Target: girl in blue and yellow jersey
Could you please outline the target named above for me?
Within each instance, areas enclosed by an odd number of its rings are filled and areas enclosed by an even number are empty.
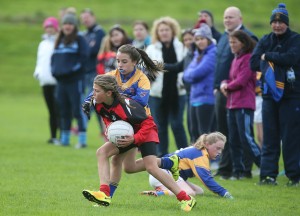
[[[190,183],[186,179],[195,177],[199,179],[208,189],[222,197],[233,199],[232,195],[225,189],[216,182],[213,177],[210,170],[210,160],[218,158],[222,152],[226,141],[226,137],[222,133],[218,132],[214,132],[209,134],[204,134],[200,136],[193,146],[178,150],[174,153],[165,156],[161,158],[161,168],[171,170],[175,179],[174,171],[179,171],[179,179],[177,178],[177,184],[184,190],[190,194],[202,194],[203,192],[199,186]],[[154,195],[156,196],[169,194],[171,195],[173,194],[162,185],[158,188],[155,187],[156,191],[149,192],[148,195]],[[150,175],[149,181],[151,185],[157,179]],[[181,181],[183,180],[188,184],[182,184]]]
[[[145,109],[147,114],[150,115],[150,110],[148,106],[148,102],[150,91],[150,81],[154,81],[158,73],[154,68],[156,68],[156,63],[153,62],[143,50],[136,48],[129,44],[121,46],[118,50],[116,58],[117,64],[117,69],[105,74],[115,76],[119,87],[120,93],[124,95],[133,99],[142,105]],[[84,103],[85,109],[90,107],[92,95],[92,91],[89,96],[85,99]],[[146,73],[137,68],[145,68]],[[161,63],[157,63],[158,66],[162,65]],[[86,113],[90,111],[85,110]]]

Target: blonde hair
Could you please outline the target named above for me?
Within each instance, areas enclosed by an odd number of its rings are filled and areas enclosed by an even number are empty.
[[[101,44],[98,55],[108,52],[112,51],[110,40],[110,36],[108,35],[107,35],[102,39]]]
[[[211,132],[213,133],[206,134],[202,134],[197,140],[194,145],[194,147],[198,149],[202,149],[203,148],[207,146],[205,145],[211,145],[221,140],[222,141],[225,143],[227,139],[226,140],[226,136],[219,132]]]
[[[175,37],[179,38],[181,33],[180,26],[178,22],[178,21],[173,18],[166,16],[168,17],[162,17],[158,19],[156,19],[153,23],[152,29],[151,32],[152,39],[152,43],[155,43],[159,41],[158,30],[158,28],[160,24],[164,24],[170,27],[172,31],[173,35],[173,39]]]

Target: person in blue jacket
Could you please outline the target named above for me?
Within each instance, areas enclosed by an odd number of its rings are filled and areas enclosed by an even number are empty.
[[[184,82],[191,85],[190,102],[190,117],[192,136],[191,140],[193,144],[200,135],[211,132],[214,116],[214,107],[215,99],[213,93],[213,87],[214,73],[216,61],[216,49],[215,40],[213,39],[210,27],[206,24],[202,23],[200,28],[195,31],[194,38],[195,43],[197,48],[194,53],[194,56],[192,61],[185,70],[183,77]]]
[[[61,135],[60,143],[64,146],[70,145],[70,134],[72,118],[76,118],[78,125],[78,129],[79,131],[77,148],[81,148],[86,147],[87,143],[86,136],[86,123],[84,114],[81,109],[81,105],[84,95],[84,78],[86,71],[86,63],[89,53],[89,49],[85,39],[80,35],[78,33],[78,21],[74,14],[66,14],[62,20],[62,27],[54,46],[54,51],[51,60],[51,71],[53,75],[57,80],[58,83],[57,88],[57,99],[61,117],[60,123]]]

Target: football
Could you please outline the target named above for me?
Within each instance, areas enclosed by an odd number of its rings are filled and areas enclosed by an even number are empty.
[[[118,120],[118,121],[113,122],[108,126],[107,131],[107,139],[114,144],[116,144],[118,139],[121,138],[122,138],[127,135],[133,135],[134,133],[133,127],[129,123],[122,120]]]

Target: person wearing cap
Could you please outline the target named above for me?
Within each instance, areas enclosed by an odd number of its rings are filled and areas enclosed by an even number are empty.
[[[271,33],[265,35],[261,38],[252,54],[251,61],[251,69],[262,72],[263,109],[262,107],[263,121],[263,143],[260,176],[260,185],[277,185],[276,179],[278,175],[280,153],[282,147],[282,151],[285,173],[289,180],[286,186],[298,186],[300,178],[300,167],[299,163],[300,147],[300,77],[300,35],[289,28],[289,15],[285,4],[281,3],[272,12],[270,19]],[[269,82],[269,76],[265,76],[270,72],[269,64],[273,65],[273,72],[276,82],[276,87],[283,89],[283,94],[278,98],[274,97],[274,91],[271,91],[271,82]]]
[[[47,142],[50,144],[58,144],[59,142],[57,138],[58,120],[59,122],[57,105],[55,95],[56,87],[57,83],[56,79],[52,76],[50,63],[52,54],[54,49],[54,45],[59,29],[59,25],[58,20],[54,17],[49,17],[43,21],[43,26],[45,34],[42,36],[43,38],[38,47],[36,65],[35,70],[33,76],[38,80],[40,85],[42,88],[43,94],[47,107],[49,115],[50,138]]]
[[[81,108],[81,103],[84,98],[84,78],[86,71],[86,64],[89,53],[89,49],[85,39],[80,35],[78,33],[78,21],[75,15],[71,14],[65,14],[62,20],[62,27],[55,43],[54,50],[51,60],[51,70],[53,75],[58,81],[57,97],[60,113],[61,120],[60,121],[61,137],[60,141],[63,146],[70,146],[70,134],[72,118],[75,117],[77,121],[79,133],[78,136],[78,144],[75,148],[81,148],[86,147],[87,143],[86,134],[86,122],[84,114]]]
[[[202,10],[198,12],[198,15],[199,17],[196,24],[195,23],[194,29],[196,29],[200,27],[203,22],[207,24],[208,24],[211,29],[212,34],[214,39],[218,42],[221,36],[221,33],[215,28],[214,23],[214,18],[212,13],[208,10]]]
[[[211,132],[214,116],[214,107],[215,99],[213,93],[213,84],[214,74],[216,59],[216,43],[212,36],[211,28],[206,24],[203,23],[200,28],[195,30],[194,37],[194,42],[196,46],[194,53],[193,59],[186,69],[184,71],[183,79],[185,83],[191,84],[190,101],[190,109],[191,131],[192,133],[191,142],[195,143],[198,137],[203,134]]]
[[[215,107],[217,127],[217,131],[219,131],[228,137],[227,117],[227,113],[226,108],[227,99],[220,90],[220,86],[222,81],[229,78],[229,73],[231,64],[234,58],[234,56],[230,48],[228,35],[232,32],[238,30],[242,30],[251,36],[254,40],[258,40],[256,36],[246,28],[243,24],[242,14],[239,8],[232,6],[225,9],[223,18],[223,22],[225,30],[220,39],[217,45],[217,56],[214,80]],[[223,179],[229,179],[232,174],[232,162],[229,148],[229,144],[226,144],[219,163],[219,167],[217,171],[216,175],[218,175]],[[252,167],[252,162],[249,157],[245,154],[245,172],[247,172],[246,176],[250,178],[252,177],[251,171]]]

